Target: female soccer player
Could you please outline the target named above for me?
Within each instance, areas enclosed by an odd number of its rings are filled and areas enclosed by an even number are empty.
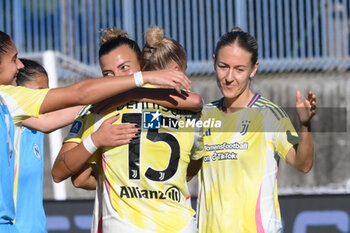
[[[31,118],[24,120],[21,129],[21,133],[19,151],[19,155],[15,160],[14,200],[16,204],[16,215],[15,226],[19,232],[47,232],[46,227],[46,218],[43,206],[43,183],[44,161],[44,133],[40,131],[32,129],[31,127],[39,128],[46,133],[65,126],[72,123],[76,114],[80,111],[81,106],[76,106],[48,113],[39,118]],[[35,89],[43,89],[48,88],[48,77],[46,71],[41,65],[34,61],[26,59],[20,59],[25,68],[20,69],[16,77],[17,85]]]
[[[2,156],[0,160],[0,225],[0,232],[11,232],[9,233],[17,232],[13,226],[11,221],[14,217],[13,187],[14,161],[13,145],[14,133],[14,126],[8,109],[2,97],[0,96],[0,148],[0,153]]]
[[[113,232],[116,228],[122,232],[196,232],[193,216],[194,212],[190,207],[188,191],[186,181],[186,169],[190,159],[199,159],[189,155],[199,144],[199,133],[192,128],[181,128],[175,125],[183,118],[193,116],[193,113],[163,107],[146,102],[131,102],[100,115],[96,114],[85,115],[79,131],[71,132],[65,143],[80,140],[97,134],[99,125],[104,126],[101,122],[111,116],[121,114],[117,122],[130,122],[140,124],[146,121],[144,115],[148,114],[149,120],[154,117],[163,119],[169,127],[160,122],[159,129],[146,129],[141,132],[140,138],[133,139],[131,143],[125,146],[100,148],[90,159],[89,163],[97,165],[97,173],[98,189],[101,193],[100,205],[104,216],[99,220],[104,232]],[[182,46],[175,41],[164,37],[162,29],[153,26],[146,34],[147,43],[142,53],[142,60],[143,68],[147,70],[170,68],[184,71],[186,67],[186,54]],[[96,182],[93,178],[91,187],[95,188]],[[94,148],[91,153],[95,152],[97,148]],[[62,150],[60,156],[65,154]],[[113,60],[108,61],[113,65]],[[96,232],[94,226],[92,232]],[[104,70],[102,62],[101,69]],[[75,182],[77,177],[73,177]]]
[[[132,74],[141,70],[140,58],[141,52],[136,42],[128,38],[127,33],[121,30],[117,30],[113,28],[102,30],[103,34],[100,44],[99,57],[101,69],[104,76],[119,76]],[[100,111],[105,112],[109,109],[117,107],[132,101],[152,102],[162,106],[190,110],[196,112],[200,111],[202,107],[202,100],[199,95],[182,91],[179,93],[168,88],[157,89],[143,88],[136,88],[96,104],[93,108]],[[73,140],[69,140],[74,143],[64,143],[64,144],[56,160],[52,170],[53,178],[57,183],[69,177],[79,171],[83,165],[92,154],[86,153],[86,157],[81,155],[85,152],[79,148],[83,147],[75,148],[78,144]],[[103,146],[116,146],[115,143],[119,143],[121,135],[116,134],[114,130],[109,130],[110,127],[115,128],[118,126],[111,126],[119,117],[115,116],[103,123],[103,127],[91,135],[98,148],[102,142]],[[85,115],[90,114],[90,106],[86,106],[79,115],[77,122],[84,121]],[[82,188],[90,189],[94,189],[95,183],[88,187],[79,184],[77,179],[75,185]],[[124,137],[122,143],[128,143],[130,140]],[[172,66],[168,66],[173,70],[178,69]],[[132,135],[135,136],[135,132],[128,132]],[[78,143],[80,143],[80,138],[78,138]],[[75,128],[73,123],[72,129]],[[71,151],[74,147],[74,151]]]
[[[199,177],[200,186],[198,216],[199,232],[281,232],[281,220],[278,201],[277,188],[277,177],[278,165],[280,158],[297,170],[303,172],[308,172],[312,167],[314,149],[312,135],[310,129],[310,120],[315,113],[316,103],[316,97],[310,91],[303,101],[299,90],[296,95],[296,108],[300,124],[300,132],[298,136],[289,118],[283,109],[250,89],[250,83],[258,68],[258,47],[254,37],[237,28],[222,36],[217,43],[213,57],[218,86],[224,97],[206,106],[203,110],[203,120],[210,118],[221,119],[221,128],[207,128],[204,135],[205,155]]]
[[[103,76],[119,76],[132,74],[140,70],[140,56],[141,52],[136,42],[129,39],[127,34],[123,31],[110,28],[102,31],[103,35],[101,39],[99,55],[100,59],[100,64]],[[72,138],[68,141],[64,143],[52,169],[52,174],[55,181],[58,182],[70,176],[79,171],[82,166],[85,166],[80,173],[76,174],[73,179],[73,184],[77,187],[83,188],[91,190],[96,188],[96,181],[97,171],[92,164],[86,164],[87,159],[91,156],[91,153],[85,151],[84,147],[78,146],[81,141],[81,136],[76,139]],[[202,104],[201,97],[192,93],[187,94],[183,92],[179,94],[170,89],[159,89],[137,88],[100,103],[94,106],[95,110],[100,106],[104,106],[117,103],[119,105],[125,104],[132,100],[153,102],[159,104],[170,107],[186,108],[197,111],[201,110]],[[102,125],[92,136],[97,146],[101,141],[106,146],[117,146],[119,142],[125,144],[130,142],[127,137],[133,137],[140,131],[131,131],[123,128],[127,124],[112,124],[120,117],[114,116],[109,119],[105,120]],[[99,204],[100,197],[99,186],[97,188],[92,227],[91,231],[96,232],[101,214]],[[90,106],[86,106],[83,110],[73,125],[72,130],[82,123],[89,113]],[[119,135],[121,131],[124,135]]]
[[[43,155],[44,147],[44,133],[33,129],[27,128],[23,126],[21,130],[21,136],[19,157],[16,158],[15,191],[16,215],[15,227],[17,228],[19,232],[47,232],[46,227],[46,218],[43,206],[43,181],[44,159]],[[17,75],[16,81],[18,85],[36,89],[43,89],[48,88],[48,78],[45,69],[39,64],[37,62],[25,59],[20,59],[24,66],[24,68],[19,71]]]
[[[2,114],[3,119],[1,124],[6,125],[7,133],[7,140],[1,141],[1,148],[4,147],[9,153],[8,157],[5,156],[1,158],[1,167],[5,166],[8,169],[1,169],[0,202],[0,232],[17,232],[12,223],[15,216],[13,193],[14,155],[14,146],[13,123],[19,127],[22,121],[27,118],[32,116],[37,117],[41,114],[71,106],[94,103],[142,84],[143,82],[161,85],[171,86],[180,92],[180,87],[183,86],[188,90],[190,82],[182,72],[169,71],[145,72],[136,77],[132,75],[116,79],[112,78],[94,79],[85,80],[67,87],[51,89],[35,90],[22,87],[9,86],[15,84],[16,79],[16,75],[19,69],[23,68],[23,65],[17,57],[17,50],[10,36],[0,30],[0,90],[1,104],[4,114]],[[8,115],[7,109],[12,114]]]

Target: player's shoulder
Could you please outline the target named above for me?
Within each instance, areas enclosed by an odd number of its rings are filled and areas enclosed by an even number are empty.
[[[277,120],[285,119],[289,117],[283,108],[264,97],[258,94],[256,94],[253,98],[251,102],[248,106],[252,108],[256,108],[268,110],[267,112],[272,114]]]
[[[73,123],[72,124],[69,134],[72,137],[79,134],[81,131],[82,130],[83,130],[90,127],[91,125],[95,124],[96,118],[96,114],[91,112],[92,105],[84,105],[78,113]]]
[[[224,97],[222,98],[221,98],[217,100],[216,100],[204,105],[203,110],[204,111],[209,111],[218,110],[222,108],[223,104]]]
[[[9,91],[13,91],[18,90],[22,88],[23,88],[23,87],[8,85],[0,85],[0,91],[6,91],[4,92]]]
[[[222,98],[217,100],[216,100],[206,104],[203,106],[200,116],[201,114],[201,118],[202,117],[215,114],[219,114],[222,110],[222,106],[224,98]]]
[[[87,115],[91,114],[91,111],[92,105],[87,105],[83,106],[79,112],[78,111],[77,117],[85,118]]]
[[[216,106],[216,108],[221,107],[223,103],[224,97],[223,97],[219,99],[211,102],[205,105],[205,107],[211,108],[215,108]]]
[[[18,93],[26,89],[23,87],[7,85],[0,85],[0,96],[2,96],[7,103],[8,105],[8,101],[9,97],[12,98],[25,98],[25,95],[21,95]]]
[[[48,88],[40,89],[30,88],[22,86],[3,85],[0,85],[0,94],[6,94],[11,96],[14,95],[17,97],[18,96],[23,98],[27,98],[29,97],[25,95],[21,95],[24,93],[35,94],[40,93],[38,94],[46,93],[50,90]]]

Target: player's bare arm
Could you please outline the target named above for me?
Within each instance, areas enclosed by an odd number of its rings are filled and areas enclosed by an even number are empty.
[[[51,89],[47,94],[40,108],[40,112],[41,114],[52,111],[77,105],[84,105],[98,102],[117,94],[121,93],[136,87],[136,84],[133,75],[132,75],[115,78],[116,77],[110,77],[95,79],[88,79],[66,87]],[[144,84],[151,84],[171,87],[181,93],[181,88],[190,89],[190,82],[186,75],[183,72],[171,70],[162,70],[158,71],[152,71],[142,72],[143,80]]]
[[[76,188],[80,188],[88,190],[95,190],[96,188],[97,183],[96,178],[93,171],[94,171],[93,167],[94,165],[86,163],[84,166],[79,172],[73,175],[72,175],[71,179],[72,183]]]
[[[191,159],[189,164],[187,170],[186,180],[189,181],[195,176],[197,175],[202,166],[203,158],[202,158],[198,160],[193,160]]]
[[[314,147],[312,135],[311,130],[311,118],[315,115],[316,105],[316,96],[310,91],[305,99],[303,101],[300,91],[297,91],[296,98],[296,110],[298,115],[300,126],[299,143],[290,149],[286,157],[287,163],[297,170],[306,173],[310,171],[313,165],[314,155]]]
[[[149,102],[161,105],[167,107],[171,108],[187,110],[195,112],[200,112],[203,106],[203,101],[200,95],[194,93],[188,92],[181,90],[180,94],[176,90],[167,88],[162,89],[160,88],[136,88],[131,90],[104,100],[94,105],[91,111],[98,113],[102,113],[107,112],[114,108],[125,104],[131,101],[136,101]]]
[[[74,120],[76,116],[79,112],[82,106],[74,106],[76,107],[71,107],[44,114],[39,118],[34,118],[34,117],[27,119],[22,122],[22,125],[26,126],[26,127],[38,130],[45,133],[50,133],[55,130],[61,128],[70,124],[73,123]]]

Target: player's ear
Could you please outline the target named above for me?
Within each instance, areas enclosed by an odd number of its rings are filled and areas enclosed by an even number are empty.
[[[252,79],[255,75],[258,69],[259,62],[256,62],[254,66],[253,65],[253,69],[249,77]]]
[[[176,62],[172,62],[168,67],[170,69],[179,71],[177,70],[181,70],[179,66]]]

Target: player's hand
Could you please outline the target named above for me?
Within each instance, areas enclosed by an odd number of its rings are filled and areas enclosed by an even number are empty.
[[[191,89],[190,88],[190,81],[186,75],[183,72],[170,69],[166,69],[168,70],[148,71],[142,72],[144,82],[147,83],[155,85],[159,85],[169,87],[176,89],[178,93],[181,93],[181,87],[185,88],[187,90]]]
[[[139,137],[140,130],[136,124],[130,123],[112,124],[120,118],[119,114],[118,116],[113,116],[107,119],[103,122],[98,130],[91,135],[93,142],[96,147],[105,147],[109,146],[111,147],[118,146],[130,143],[131,139],[134,138]]]
[[[310,91],[304,100],[302,100],[302,96],[300,91],[297,91],[296,96],[296,109],[299,119],[300,123],[303,125],[308,125],[310,122],[311,118],[315,115],[316,105],[316,96]]]

